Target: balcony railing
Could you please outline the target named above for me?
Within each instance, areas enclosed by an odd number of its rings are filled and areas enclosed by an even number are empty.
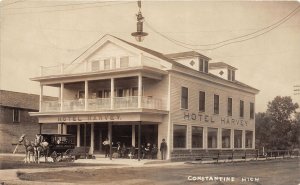
[[[129,55],[128,60],[124,61],[121,62],[119,58],[117,61],[116,57],[112,57],[109,59],[105,58],[96,60],[81,62],[82,63],[64,64],[47,67],[41,66],[40,76],[62,75],[67,74],[73,74],[84,73],[102,71],[106,71],[120,69],[127,69],[135,67],[144,66],[161,69],[165,68],[162,66],[160,62],[148,57],[144,56],[142,56],[140,61],[139,57],[134,56],[130,56]]]
[[[130,109],[139,108],[138,101],[139,103],[139,97],[137,96],[129,96],[127,97],[117,97],[113,98],[113,107],[112,105],[111,98],[102,98],[88,99],[87,102],[87,106],[85,109],[85,101],[84,99],[74,100],[65,100],[63,101],[63,105],[61,108],[61,103],[58,99],[58,101],[42,101],[41,113],[42,112],[60,112],[62,108],[63,113],[64,112],[75,111],[86,111],[84,110],[91,111],[111,110]],[[141,100],[141,108],[153,109],[160,110],[166,110],[166,106],[161,99],[159,99],[151,97],[142,97]]]

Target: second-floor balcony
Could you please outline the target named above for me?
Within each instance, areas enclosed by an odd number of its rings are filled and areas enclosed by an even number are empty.
[[[145,108],[143,109],[166,110],[166,103],[161,99],[149,97],[142,96],[140,106],[139,103],[139,96],[128,96],[126,97],[103,98],[83,99],[71,100],[67,100],[59,101],[61,100],[53,101],[42,101],[42,104],[40,112],[60,112],[93,111],[102,111],[113,110],[132,109]]]
[[[105,72],[121,70],[127,70],[132,69],[138,67],[149,67],[159,69],[164,69],[165,67],[160,64],[160,62],[153,59],[149,57],[141,55],[142,56],[122,56],[99,58],[91,60],[87,60],[80,63],[66,64],[62,64],[54,66],[44,67],[46,66],[41,66],[40,71],[40,77],[54,76],[59,75],[68,75],[73,74],[71,75],[86,73],[90,73]]]

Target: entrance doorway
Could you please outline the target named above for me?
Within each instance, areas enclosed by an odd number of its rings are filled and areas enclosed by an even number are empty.
[[[94,150],[95,152],[104,153],[103,147],[102,143],[104,142],[107,137],[108,139],[108,125],[107,123],[103,123],[99,124],[95,123],[94,126]]]

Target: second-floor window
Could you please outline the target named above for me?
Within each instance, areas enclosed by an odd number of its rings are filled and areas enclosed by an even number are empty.
[[[109,59],[105,59],[104,62],[104,69],[106,70],[110,69],[110,60]]]
[[[227,114],[228,116],[232,116],[232,98],[228,98],[227,109]]]
[[[254,119],[254,103],[251,102],[250,105],[250,119]]]
[[[188,88],[184,87],[182,87],[181,90],[181,108],[184,109],[188,109]]]
[[[98,71],[100,66],[99,63],[99,61],[92,61],[91,64],[91,70],[94,71]]]
[[[129,57],[127,56],[125,57],[121,57],[120,60],[120,67],[128,67],[129,65]]]
[[[205,92],[201,91],[199,93],[199,111],[201,112],[205,112]]]
[[[214,98],[214,114],[219,114],[219,95],[216,95],[215,93]]]
[[[20,109],[13,109],[13,123],[19,123],[20,121]]]
[[[244,101],[240,100],[240,117],[244,117]]]

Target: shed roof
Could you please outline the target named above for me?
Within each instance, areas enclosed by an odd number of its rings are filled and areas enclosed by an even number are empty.
[[[4,90],[0,90],[0,106],[11,107],[25,109],[35,110],[39,110],[39,95],[33,94],[24,93],[20,92],[8,91]],[[43,96],[43,99],[46,100],[57,100],[57,98],[55,97]]]

